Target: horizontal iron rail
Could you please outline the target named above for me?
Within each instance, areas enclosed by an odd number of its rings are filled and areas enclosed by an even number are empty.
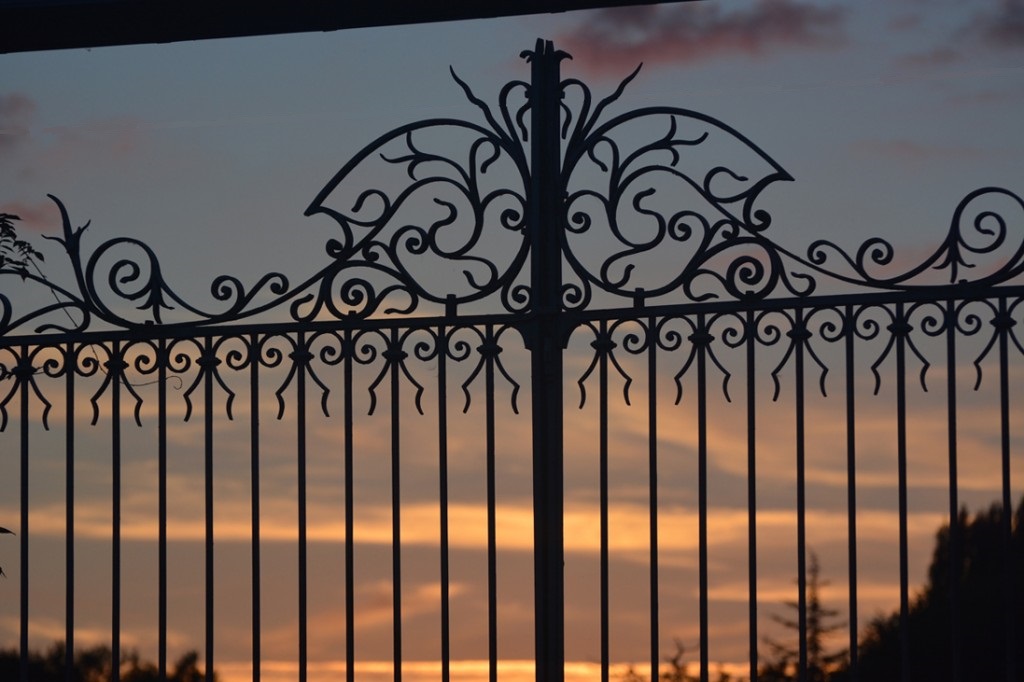
[[[0,348],[20,346],[43,346],[67,343],[109,343],[115,341],[144,341],[193,338],[207,335],[219,337],[258,335],[280,335],[351,330],[427,329],[442,326],[470,327],[492,325],[525,328],[539,318],[538,312],[432,316],[357,318],[325,321],[275,322],[217,325],[166,324],[84,332],[58,332],[0,337]],[[710,313],[734,313],[818,309],[850,305],[879,306],[911,303],[980,301],[1024,296],[1024,284],[987,287],[961,286],[920,287],[908,290],[746,300],[702,301],[655,305],[638,304],[633,306],[590,310],[562,310],[558,316],[568,329],[585,322],[642,317],[668,317]]]

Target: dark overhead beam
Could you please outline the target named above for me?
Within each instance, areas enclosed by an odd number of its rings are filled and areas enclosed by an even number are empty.
[[[549,13],[604,7],[678,2],[682,0],[278,0],[271,2],[252,0],[0,0],[0,53],[184,41],[204,39],[337,30],[341,29]]]

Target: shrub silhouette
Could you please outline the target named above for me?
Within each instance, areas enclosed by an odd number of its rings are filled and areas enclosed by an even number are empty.
[[[75,682],[106,682],[112,679],[112,651],[107,647],[102,645],[77,651],[74,657],[71,679]],[[66,648],[63,642],[57,642],[44,653],[32,652],[28,654],[29,679],[33,682],[63,682],[67,680],[65,668],[66,658]],[[119,675],[120,682],[159,682],[160,678],[157,666],[151,662],[142,660],[137,651],[130,650],[121,656]],[[180,657],[166,677],[167,682],[202,682],[207,679],[198,664],[198,652],[190,651]],[[18,651],[12,649],[0,651],[0,680],[19,680],[20,668]],[[218,676],[214,673],[209,680],[215,682]]]
[[[21,218],[17,215],[0,212],[0,270],[6,270],[18,273],[24,277],[27,273],[30,266],[34,267],[44,259],[42,254],[38,251],[27,241],[19,238],[14,223]]]

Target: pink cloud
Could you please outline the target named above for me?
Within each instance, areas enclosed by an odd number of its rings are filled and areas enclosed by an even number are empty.
[[[963,56],[961,52],[954,48],[947,46],[940,46],[928,51],[909,55],[899,60],[903,64],[911,67],[926,66],[945,66],[959,61]]]
[[[82,166],[86,159],[102,159],[108,161],[121,161],[132,158],[139,153],[145,142],[145,128],[135,119],[128,117],[115,117],[66,126],[41,127],[35,124],[18,128],[9,127],[13,131],[5,144],[3,137],[4,128],[0,125],[0,170],[7,169],[11,176],[24,180],[47,177],[55,173]]]
[[[603,9],[590,13],[582,24],[559,37],[558,42],[587,68],[598,74],[620,74],[642,62],[650,64],[691,62],[724,56],[741,55],[752,57],[790,48],[829,48],[843,42],[843,14],[840,8],[822,8],[796,0],[762,0],[747,10],[728,12],[719,4],[644,6]]]
[[[120,117],[100,120],[74,126],[55,126],[44,129],[42,132],[53,137],[55,148],[74,148],[89,145],[98,145],[107,152],[119,157],[130,154],[137,149],[141,132],[143,127],[138,120],[130,117]]]
[[[146,125],[138,119],[127,116],[116,116],[74,123],[70,125],[43,126],[40,108],[33,99],[19,92],[0,93],[0,170],[9,173],[8,177],[26,179],[43,175],[81,162],[82,158],[125,159],[137,154],[145,139]]]
[[[959,160],[970,158],[982,158],[986,156],[986,152],[976,148],[965,146],[924,144],[916,141],[900,139],[891,140],[864,140],[854,143],[852,147],[853,153],[860,156],[882,157],[887,160],[916,165],[942,161]]]
[[[59,211],[54,203],[50,201],[43,201],[36,203],[30,203],[22,201],[13,201],[0,204],[0,213],[14,214],[21,219],[16,226],[39,232],[55,232],[60,224],[60,216]]]
[[[0,151],[7,151],[11,149],[28,135],[30,125],[37,107],[32,99],[20,93],[11,93],[9,94],[0,94]]]

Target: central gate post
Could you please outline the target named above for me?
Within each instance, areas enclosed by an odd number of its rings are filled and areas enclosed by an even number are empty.
[[[559,317],[562,297],[561,248],[562,212],[560,130],[560,62],[567,54],[554,50],[552,42],[538,40],[535,51],[523,54],[531,61],[531,181],[528,200],[528,227],[531,250],[531,295],[532,319],[524,331],[531,359],[534,502],[535,626],[536,682],[562,682],[564,675],[564,602],[562,357],[565,335]]]

